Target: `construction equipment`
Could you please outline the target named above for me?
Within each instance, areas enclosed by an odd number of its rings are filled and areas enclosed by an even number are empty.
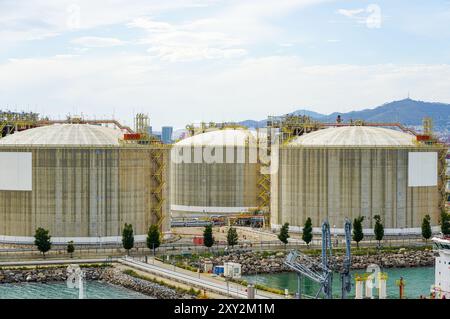
[[[324,221],[322,225],[322,259],[320,263],[308,256],[298,251],[292,250],[285,259],[284,264],[296,272],[298,276],[298,280],[299,284],[298,289],[298,295],[301,299],[301,288],[302,276],[305,276],[320,284],[320,287],[315,296],[315,299],[319,297],[320,293],[323,293],[327,299],[332,299],[332,282],[333,272],[329,265],[332,254],[330,227],[328,221]]]
[[[331,266],[332,252],[332,247],[330,226],[327,220],[322,223],[322,248],[321,263],[317,262],[303,253],[294,250],[289,253],[284,263],[286,265],[297,273],[298,277],[298,295],[301,299],[301,288],[302,276],[305,276],[320,284],[320,288],[315,297],[317,299],[321,292],[322,292],[326,299],[332,299],[333,270]],[[351,230],[352,226],[350,220],[346,218],[344,227],[346,246],[346,254],[343,263],[343,268],[340,273],[341,277],[341,298],[345,300],[352,287],[350,271],[351,265]]]
[[[351,264],[351,231],[352,225],[349,219],[346,218],[344,226],[345,238],[346,250],[346,254],[343,261],[343,268],[341,272],[341,298],[346,300],[348,294],[351,290],[352,285],[351,280],[350,270]]]
[[[322,225],[322,264],[323,268],[327,270],[328,274],[326,277],[327,282],[323,286],[323,292],[327,299],[332,299],[332,289],[333,273],[330,268],[329,263],[332,257],[332,247],[330,227],[328,220],[325,220]]]
[[[310,257],[298,251],[292,250],[287,256],[284,262],[285,266],[286,265],[297,273],[300,284],[302,281],[302,277],[304,276],[320,284],[320,287],[315,296],[315,298],[318,298],[321,292],[328,292],[332,290],[328,288],[324,288],[329,284],[329,277],[332,276],[332,272],[327,268],[324,267],[322,263],[319,263]],[[301,288],[302,290],[301,283],[298,288],[298,293],[300,299],[302,295]]]

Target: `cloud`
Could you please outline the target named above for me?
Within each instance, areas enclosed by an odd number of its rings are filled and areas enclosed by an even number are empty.
[[[247,51],[243,49],[224,49],[204,47],[188,46],[156,46],[147,50],[152,56],[160,58],[165,61],[174,62],[180,62],[193,61],[207,59],[224,59],[241,57],[246,55]]]
[[[337,13],[342,15],[355,21],[360,24],[365,24],[369,28],[381,28],[382,18],[381,9],[379,5],[375,4],[369,4],[366,8],[350,9],[338,9]]]
[[[103,37],[97,37],[90,36],[86,37],[82,37],[74,39],[70,42],[73,44],[79,45],[84,47],[97,48],[120,46],[125,44],[125,42],[115,38]]]
[[[174,29],[172,25],[166,22],[164,22],[154,21],[148,18],[146,18],[140,17],[127,24],[129,27],[140,28],[147,30],[149,32],[164,32],[171,31]]]
[[[31,39],[40,39],[76,30],[86,30],[104,26],[124,24],[140,16],[190,8],[204,7],[215,3],[215,0],[173,0],[169,1],[149,0],[130,0],[126,1],[116,0],[104,0],[100,1],[80,0],[75,1],[71,0],[37,0],[31,5],[25,1],[0,1],[0,35],[2,40],[6,40],[5,35],[12,34],[6,39],[10,42],[27,41]]]
[[[0,36],[2,40],[3,51],[22,41],[44,39],[77,31],[87,32],[96,28],[127,25],[132,28],[147,30],[148,37],[140,41],[149,44],[149,52],[156,57],[166,61],[189,61],[207,59],[227,59],[246,56],[251,45],[274,40],[279,42],[282,31],[276,24],[274,20],[290,14],[295,10],[324,2],[328,0],[181,0],[162,1],[156,0],[131,0],[127,1],[115,0],[92,1],[84,0],[62,0],[58,1],[48,0],[38,0],[31,6],[24,2],[7,1],[1,3],[0,18]],[[84,47],[100,47],[117,45],[121,43],[88,37],[74,40]],[[207,8],[207,15],[202,15],[202,10],[190,10],[190,13],[170,22],[149,17],[169,16],[173,12],[180,12],[187,8]],[[125,39],[130,42],[135,39]]]
[[[256,44],[279,41],[282,30],[274,24],[274,19],[282,17],[302,8],[324,2],[324,0],[256,0],[243,1],[234,0],[225,2],[219,1],[223,6],[220,11],[215,12],[206,18],[199,17],[190,21],[172,22],[160,21],[147,17],[138,17],[127,25],[132,28],[139,28],[147,31],[147,37],[140,40],[141,43],[146,43],[151,46],[148,52],[165,61],[178,62],[193,61],[205,59],[222,59],[241,58],[249,55],[250,47]]]
[[[415,98],[423,100],[450,102],[450,65],[398,65],[388,64],[362,65],[341,64],[335,65],[306,65],[300,58],[292,56],[272,56],[261,58],[245,58],[231,62],[226,69],[216,65],[195,69],[161,63],[146,55],[126,55],[117,53],[104,57],[90,57],[82,56],[21,59],[11,60],[0,65],[0,105],[40,105],[37,111],[55,117],[63,117],[76,105],[79,112],[99,117],[110,116],[114,107],[117,118],[130,124],[133,112],[146,112],[151,116],[154,128],[169,123],[181,128],[193,120],[229,121],[249,118],[262,119],[268,115],[287,113],[301,107],[324,113],[341,112],[376,106],[388,101],[403,98],[410,90]]]
[[[339,9],[337,12],[340,14],[349,18],[355,18],[359,16],[360,14],[365,12],[365,9],[361,8],[362,9],[351,9],[353,10],[345,9]]]
[[[204,29],[205,21],[197,21],[181,24],[171,24],[164,22],[155,21],[148,18],[138,18],[127,25],[132,28],[139,28],[143,29],[147,32],[147,36],[139,41],[139,43],[150,45],[148,52],[153,56],[165,61],[178,62],[192,61],[206,59],[225,59],[246,56],[247,50],[240,46],[241,42],[238,38],[234,38],[224,33],[208,31]]]

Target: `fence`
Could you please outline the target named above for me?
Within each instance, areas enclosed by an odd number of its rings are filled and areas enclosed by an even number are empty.
[[[292,249],[303,250],[307,248],[306,244],[300,240],[291,241],[286,245],[277,240],[272,241],[250,242],[244,242],[232,248],[228,247],[225,242],[220,242],[209,248],[186,242],[165,243],[155,250],[156,256],[167,255],[186,255],[199,254],[208,252],[215,253],[226,253],[232,251],[236,252],[288,250]],[[100,246],[78,245],[75,246],[75,252],[72,254],[67,253],[65,245],[54,245],[50,251],[46,253],[46,259],[59,259],[101,257],[113,257],[122,256],[128,253],[121,246],[109,244]],[[0,248],[0,261],[22,260],[37,259],[43,258],[42,255],[35,247],[30,246],[22,248]],[[388,236],[380,242],[383,247],[399,247],[422,246],[427,245],[422,239],[416,236]],[[128,252],[133,256],[139,256],[152,255],[153,251],[145,246],[145,243],[137,243],[135,247]],[[342,236],[337,236],[332,238],[333,248],[341,249],[345,248],[345,243]],[[379,243],[372,237],[370,237],[360,243],[360,247],[376,247]],[[308,247],[311,249],[321,249],[321,238],[314,238]],[[356,243],[352,242],[352,247],[356,247]]]

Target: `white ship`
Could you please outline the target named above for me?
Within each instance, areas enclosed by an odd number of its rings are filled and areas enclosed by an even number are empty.
[[[435,264],[435,283],[432,287],[431,292],[435,299],[450,299],[450,235],[445,237],[435,237],[432,239],[439,254],[439,257],[436,257]]]

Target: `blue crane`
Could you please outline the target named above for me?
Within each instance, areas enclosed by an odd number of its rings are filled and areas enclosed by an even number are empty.
[[[318,262],[312,258],[298,251],[291,250],[283,263],[296,272],[298,277],[298,294],[301,299],[301,287],[302,277],[304,276],[320,284],[320,287],[315,296],[317,299],[322,292],[326,299],[332,299],[333,270],[331,266],[332,252],[332,247],[330,227],[329,223],[327,220],[322,223],[322,247],[321,262]],[[344,226],[346,249],[346,254],[343,263],[343,268],[340,274],[341,276],[342,298],[345,299],[350,291],[352,286],[350,273],[351,261],[351,222],[346,218]]]

